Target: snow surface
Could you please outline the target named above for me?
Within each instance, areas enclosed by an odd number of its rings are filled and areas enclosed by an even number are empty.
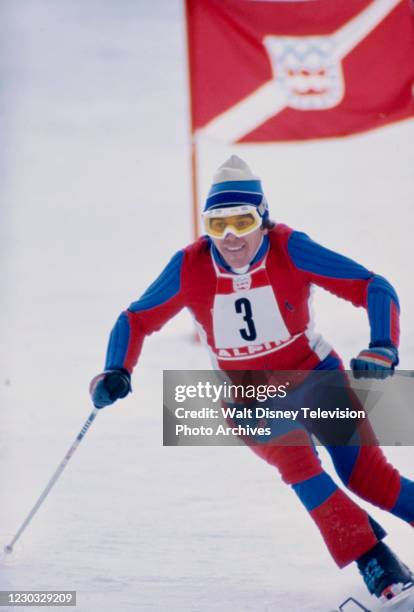
[[[1,162],[1,338],[0,545],[8,544],[91,411],[87,389],[90,378],[102,368],[108,333],[120,311],[140,295],[176,250],[191,241],[188,116],[184,27],[181,1],[171,0],[102,2],[97,0],[4,0],[1,4],[0,104]],[[209,368],[208,356],[192,341],[193,329],[189,316],[184,313],[147,341],[134,378],[134,394],[117,406],[101,412],[53,491],[11,554],[1,560],[0,589],[76,589],[79,612],[128,611],[325,611],[351,593],[368,600],[354,566],[339,572],[327,553],[315,526],[274,470],[243,447],[162,447],[162,369]],[[309,233],[313,238],[354,258],[388,277],[396,286],[402,301],[401,367],[414,368],[412,261],[413,257],[412,156],[414,122],[408,121],[372,133],[323,143],[232,147],[261,175],[274,217]],[[317,325],[346,361],[367,344],[367,315],[321,291],[316,295]],[[413,536],[406,525],[372,507],[372,513],[391,532],[389,543],[414,567]],[[204,197],[215,168],[225,159],[230,150],[216,143],[202,143],[200,192]],[[408,477],[413,477],[412,448],[388,448],[387,455]]]

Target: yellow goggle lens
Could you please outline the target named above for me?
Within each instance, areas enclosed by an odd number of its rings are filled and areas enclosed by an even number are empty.
[[[206,232],[210,235],[216,237],[223,237],[228,228],[232,228],[235,234],[242,235],[255,229],[260,226],[260,222],[252,213],[247,213],[245,214],[236,215],[225,217],[206,217],[205,220]]]

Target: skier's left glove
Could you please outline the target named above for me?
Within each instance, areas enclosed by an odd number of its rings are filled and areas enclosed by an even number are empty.
[[[385,347],[375,346],[360,352],[357,357],[351,360],[350,365],[353,371],[355,378],[375,378],[382,379],[387,377],[393,375],[395,366],[398,365],[398,350],[392,346]]]
[[[96,408],[102,408],[112,404],[118,399],[124,398],[131,391],[130,374],[126,369],[112,369],[111,370],[107,370],[93,378],[90,384],[90,392],[93,403]]]

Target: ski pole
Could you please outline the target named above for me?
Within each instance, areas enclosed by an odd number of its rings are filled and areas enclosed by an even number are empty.
[[[61,462],[44,489],[33,507],[9,544],[5,546],[4,551],[7,553],[11,553],[14,545],[33,518],[55,483],[58,479],[72,456],[94,420],[98,412],[98,408],[94,408],[85,422],[82,428]]]

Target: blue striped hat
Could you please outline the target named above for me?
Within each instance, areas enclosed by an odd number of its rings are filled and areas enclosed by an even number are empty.
[[[243,205],[247,204],[255,206],[264,221],[269,217],[268,205],[264,195],[260,179],[253,174],[248,166],[242,159],[235,155],[233,155],[219,167],[213,179],[213,183],[208,194],[204,209],[204,212],[212,209]]]

